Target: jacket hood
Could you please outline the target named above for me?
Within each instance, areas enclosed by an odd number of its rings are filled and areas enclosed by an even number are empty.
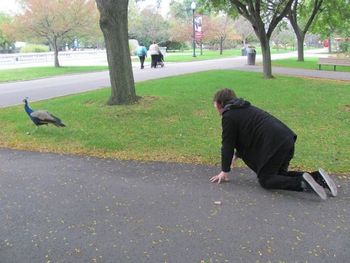
[[[237,99],[230,100],[224,107],[222,114],[223,113],[227,111],[232,109],[243,108],[249,107],[251,105],[249,101],[245,101],[245,100],[241,98],[237,98]]]

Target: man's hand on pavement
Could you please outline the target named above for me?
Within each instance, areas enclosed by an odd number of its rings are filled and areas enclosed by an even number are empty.
[[[221,173],[217,175],[212,177],[210,180],[210,182],[215,183],[216,181],[219,185],[221,182],[222,181],[227,182],[229,181],[228,174],[228,173],[222,171]]]

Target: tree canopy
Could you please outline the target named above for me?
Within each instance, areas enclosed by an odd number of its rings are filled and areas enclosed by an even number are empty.
[[[14,17],[14,30],[18,39],[20,38],[31,40],[44,40],[48,42],[55,53],[55,66],[59,68],[58,54],[59,50],[65,39],[88,35],[92,27],[93,29],[97,23],[97,12],[95,2],[92,0],[77,0],[73,1],[69,0],[22,0],[22,4],[23,12]]]
[[[324,1],[322,8],[317,20],[312,27],[311,31],[315,33],[320,34],[320,36],[324,38],[328,38],[332,34],[346,37],[350,35],[350,0],[333,0],[331,1]]]
[[[129,37],[134,38],[141,42],[145,45],[148,46],[151,42],[156,41],[157,43],[162,42],[166,42],[169,38],[169,23],[161,15],[150,9],[145,9],[129,18]]]
[[[4,13],[1,13],[0,11],[0,48],[3,50],[8,51],[8,50],[13,44],[15,40],[14,41],[14,37],[9,29],[10,26],[12,21],[12,17]]]

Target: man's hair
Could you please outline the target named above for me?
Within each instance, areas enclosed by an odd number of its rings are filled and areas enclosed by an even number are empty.
[[[226,88],[225,88],[216,92],[214,96],[213,101],[222,106],[223,108],[230,100],[235,99],[237,98],[235,93],[233,90]]]

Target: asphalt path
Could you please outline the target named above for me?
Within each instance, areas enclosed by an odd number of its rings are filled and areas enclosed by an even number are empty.
[[[18,151],[0,148],[0,263],[70,262],[74,263],[97,262],[163,262],[171,263],[244,262],[304,262],[315,263],[332,262],[339,263],[348,262],[350,257],[350,189],[349,176],[333,176],[339,188],[339,196],[322,202],[315,194],[283,191],[266,191],[259,186],[255,175],[246,168],[234,169],[231,173],[231,182],[219,185],[210,183],[209,178],[219,172],[219,167],[175,163],[123,161],[66,155]],[[4,84],[0,84],[0,106],[19,104],[25,95],[37,100],[109,86],[107,71]],[[133,69],[136,81],[214,69],[232,69],[260,71],[259,67],[244,66],[245,58],[240,57],[214,61],[168,64],[162,69]]]
[[[87,91],[110,86],[109,75],[107,71],[100,72],[77,74],[54,77],[32,80],[28,81],[14,82],[0,84],[0,107],[5,107],[22,103],[23,98],[29,97],[31,101],[35,101]],[[149,66],[143,70],[139,69],[137,64],[133,68],[134,78],[136,82],[165,77],[185,74],[210,70],[218,70],[222,69],[229,70],[237,70],[262,72],[262,66],[247,66],[247,57],[236,57],[232,58],[228,58],[212,60],[178,63],[167,63],[164,68],[151,69]],[[282,68],[273,68],[273,74],[279,74],[290,75],[307,77],[322,78],[350,81],[350,73],[346,72],[338,72],[298,69]],[[276,54],[272,56],[273,59],[295,57],[295,52],[283,54]],[[257,56],[257,63],[261,61],[261,56]],[[315,50],[305,54],[314,55]],[[321,53],[316,56],[324,56]]]
[[[143,163],[64,155],[16,151],[0,148],[0,263],[70,262],[74,263],[97,262],[165,262],[169,263],[240,262],[306,262],[313,263],[332,262],[339,263],[350,262],[350,182],[341,176],[334,177],[340,187],[338,197],[322,201],[312,193],[264,190],[258,185],[255,174],[246,169],[235,169],[232,173],[230,182],[218,185],[209,182],[209,178],[219,172],[219,167],[153,162]]]

